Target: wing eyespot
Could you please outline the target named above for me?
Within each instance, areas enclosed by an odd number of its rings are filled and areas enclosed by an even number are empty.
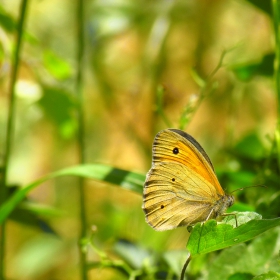
[[[172,182],[175,182],[175,178],[172,178]]]
[[[159,208],[163,209],[164,207],[164,205],[160,205],[162,206]]]
[[[176,146],[173,150],[173,154],[178,154],[179,152],[179,150]]]

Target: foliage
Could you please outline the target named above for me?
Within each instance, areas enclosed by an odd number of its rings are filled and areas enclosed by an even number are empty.
[[[57,4],[53,1],[28,2],[27,12],[12,1],[0,3],[0,42],[1,92],[8,92],[2,99],[1,129],[7,131],[7,114],[13,132],[0,142],[8,159],[2,168],[0,219],[2,234],[0,256],[7,256],[1,274],[14,279],[179,279],[186,261],[191,255],[191,260],[185,274],[186,279],[280,279],[279,245],[280,159],[280,144],[279,33],[279,1],[209,1],[122,1],[77,1]],[[213,160],[219,180],[228,193],[247,186],[264,185],[234,192],[236,203],[228,210],[234,213],[219,221],[211,220],[194,226],[190,232],[183,228],[167,232],[155,232],[146,225],[141,207],[143,182],[151,160],[151,143],[156,132],[167,127],[176,127],[186,130],[197,138]],[[17,103],[10,117],[6,111],[11,95]],[[77,266],[77,239],[80,239],[80,274]],[[270,41],[273,36],[272,21],[276,31],[275,47]],[[25,15],[25,27],[18,19]],[[9,90],[5,82],[12,80]],[[17,39],[22,37],[22,48]],[[19,59],[14,59],[15,49]],[[13,13],[19,9],[19,17]],[[5,148],[11,148],[10,153]]]

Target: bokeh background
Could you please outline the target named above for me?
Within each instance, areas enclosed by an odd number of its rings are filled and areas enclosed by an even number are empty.
[[[151,166],[152,141],[157,132],[168,127],[182,128],[195,137],[206,150],[213,162],[222,185],[229,192],[242,187],[257,184],[267,184],[269,189],[255,188],[235,193],[240,207],[257,211],[267,218],[276,218],[279,213],[279,173],[274,138],[277,120],[277,97],[273,80],[274,38],[272,13],[270,1],[214,0],[157,0],[153,1],[137,0],[96,1],[86,0],[84,17],[85,50],[83,60],[83,106],[85,130],[85,157],[87,163],[100,163],[145,174]],[[21,187],[48,173],[79,163],[77,136],[78,125],[76,107],[77,48],[80,42],[77,36],[77,1],[58,0],[33,1],[28,4],[18,79],[16,85],[16,117],[8,179],[11,190]],[[102,252],[109,260],[121,260],[129,267],[151,271],[160,264],[161,273],[154,277],[138,279],[174,279],[182,267],[181,262],[171,262],[182,257],[189,234],[185,228],[167,232],[156,232],[146,224],[141,208],[142,196],[95,180],[86,180],[86,205],[88,236],[92,237],[92,244],[88,248],[88,259],[95,263],[89,271],[89,279],[129,279],[123,271],[102,261]],[[6,273],[9,279],[79,279],[79,258],[77,246],[80,228],[77,177],[65,177],[48,181],[29,193],[28,198],[11,216],[7,223]],[[0,0],[0,124],[3,135],[6,128],[11,64],[21,0]],[[220,254],[210,254],[193,263],[189,269],[190,279],[212,279],[209,268]],[[148,255],[158,256],[157,261],[151,264]],[[274,251],[264,262],[277,259]],[[274,240],[278,240],[279,230],[274,230]],[[6,139],[0,137],[2,147]],[[255,274],[249,269],[244,272]]]

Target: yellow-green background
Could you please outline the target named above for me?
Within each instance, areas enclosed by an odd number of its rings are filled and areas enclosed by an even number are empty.
[[[277,98],[273,76],[273,56],[275,47],[272,14],[247,1],[202,0],[158,1],[130,0],[106,1],[89,1],[84,1],[85,9],[84,20],[85,46],[83,72],[83,106],[85,130],[85,154],[87,163],[103,163],[126,170],[146,173],[151,165],[152,140],[157,132],[169,126],[179,127],[182,113],[200,98],[203,84],[209,82],[210,86],[197,110],[189,115],[190,120],[183,128],[200,142],[212,160],[224,187],[229,191],[249,185],[265,183],[269,187],[268,191],[249,189],[238,195],[240,201],[255,210],[262,202],[269,202],[279,189],[279,167],[275,164],[272,147],[277,120]],[[20,187],[48,173],[78,163],[76,95],[75,81],[77,72],[77,49],[79,42],[77,35],[77,2],[62,0],[34,1],[29,1],[20,60],[20,66],[16,89],[16,113],[11,158],[8,175],[9,185]],[[79,279],[78,256],[79,218],[77,177],[67,177],[48,181],[28,194],[29,201],[50,207],[49,212],[38,216],[55,231],[49,234],[35,218],[28,222],[16,214],[7,222],[6,257],[6,272],[8,279]],[[121,258],[114,250],[115,243],[120,239],[125,239],[143,248],[154,250],[160,254],[168,250],[184,250],[188,236],[187,230],[182,228],[167,232],[156,232],[146,224],[141,208],[142,198],[137,194],[88,179],[86,183],[86,211],[89,236],[93,225],[97,229],[94,233],[94,245],[113,259]],[[15,45],[16,23],[20,9],[20,1],[0,0],[0,104],[1,146],[3,146],[7,117],[11,60]],[[109,268],[98,267],[89,271],[89,279],[127,279],[121,273]],[[193,279],[207,279],[207,270],[216,255],[212,255],[191,268]],[[159,87],[164,87],[163,110],[168,122],[157,112]],[[223,52],[226,52],[222,65],[210,84],[208,77],[218,65]],[[89,261],[101,261],[98,255],[90,246],[88,256]],[[276,218],[279,211],[267,214],[267,218]]]

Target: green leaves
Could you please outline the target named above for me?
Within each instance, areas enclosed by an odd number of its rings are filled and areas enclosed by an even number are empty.
[[[77,176],[91,179],[100,180],[109,183],[121,186],[122,188],[134,191],[142,194],[142,188],[145,177],[144,175],[119,169],[104,165],[100,164],[86,164],[84,165],[80,165],[67,168],[61,170],[50,174],[35,181],[25,186],[19,190],[15,192],[8,201],[4,203],[0,209],[0,224],[2,223],[17,205],[30,191],[41,184],[47,180],[62,176]]]
[[[261,216],[253,212],[241,212],[236,214],[238,223],[238,227],[235,227],[235,219],[234,215],[227,216],[222,223],[217,224],[216,220],[211,220],[202,225],[200,224],[195,225],[191,233],[187,246],[192,256],[208,253],[212,251],[218,250],[247,241],[268,230],[276,226],[280,225],[280,218],[267,220],[261,218]],[[11,197],[0,209],[0,224],[4,221],[11,212],[23,199],[30,191],[38,186],[45,181],[51,179],[62,176],[77,176],[101,181],[119,186],[125,189],[133,191],[142,194],[142,188],[145,177],[144,175],[99,164],[86,164],[71,167],[52,173],[33,182],[18,190]]]
[[[242,272],[243,276],[250,274],[252,277],[248,279],[255,279],[253,276],[257,279],[280,279],[278,278],[269,278],[270,276],[279,274],[279,264],[277,261],[278,256],[279,232],[278,228],[268,231],[256,238],[251,242],[247,244],[241,244],[226,249],[221,252],[212,259],[212,263],[208,271],[208,279],[222,280],[227,279],[244,279],[242,278],[237,278]],[[257,278],[258,277],[264,277],[262,278]]]
[[[280,279],[280,274],[276,272],[272,271],[267,272],[269,273],[265,273],[257,276],[252,279],[256,280],[275,280]]]
[[[245,242],[274,227],[280,225],[280,218],[272,219],[262,219],[259,214],[252,212],[241,212],[227,216],[221,224],[214,220],[210,220],[203,224],[198,224],[194,226],[187,244],[187,248],[191,254],[192,258],[196,256],[225,248]],[[142,194],[142,190],[145,177],[144,175],[99,164],[85,164],[66,168],[50,174],[35,181],[16,191],[11,197],[0,209],[0,223],[2,223],[32,189],[38,186],[45,181],[51,179],[62,176],[75,176],[102,181],[107,183],[116,185],[122,188]],[[235,227],[236,222],[235,215],[238,222],[238,227]],[[257,277],[267,277],[261,275]],[[242,277],[249,276],[244,274]]]
[[[252,212],[245,212],[236,214],[239,227],[233,227],[233,219],[227,220],[225,225],[225,223],[216,224],[218,223],[214,220],[210,220],[203,224],[198,224],[194,226],[187,244],[187,248],[190,252],[192,257],[197,256],[195,255],[203,254],[218,250],[241,243],[245,242],[268,230],[272,228],[280,225],[280,218],[272,219],[269,220],[265,219],[260,219],[260,215],[256,213]]]
[[[273,75],[273,65],[275,57],[275,53],[267,53],[269,54],[263,56],[261,61],[257,62],[251,62],[245,63],[241,65],[236,65],[231,67],[232,70],[238,79],[245,82],[248,81],[257,75],[260,75],[269,77]]]
[[[235,154],[242,158],[244,158],[254,160],[259,160],[265,157],[265,147],[258,135],[254,133],[250,134],[246,135],[242,140],[235,145],[234,150],[233,150]]]

